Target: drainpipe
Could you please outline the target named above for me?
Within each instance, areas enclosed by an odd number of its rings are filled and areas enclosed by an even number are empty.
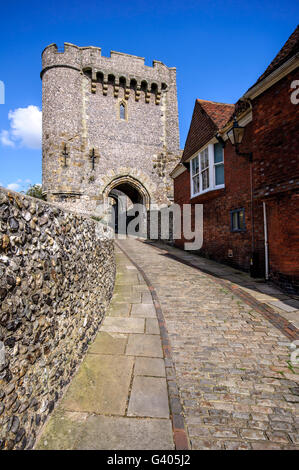
[[[268,247],[268,238],[267,223],[266,204],[267,203],[263,202],[263,206],[264,226],[264,235],[265,255],[265,277],[267,281],[269,278],[269,266]]]
[[[251,158],[249,159],[250,171],[250,198],[251,232],[251,249],[250,272],[250,277],[257,277],[258,266],[257,265],[257,257],[255,251],[255,235],[254,206],[254,200],[253,195],[254,191],[253,168],[253,158],[251,152]],[[251,112],[253,113],[252,99],[248,98],[244,98],[243,96],[243,100],[249,104]],[[253,150],[253,136],[251,142],[251,150]]]

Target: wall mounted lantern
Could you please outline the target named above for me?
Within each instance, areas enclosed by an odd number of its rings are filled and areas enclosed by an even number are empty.
[[[235,151],[237,155],[239,155],[244,156],[249,158],[249,161],[252,161],[252,152],[246,152],[248,153],[240,152],[239,150],[239,146],[242,142],[244,134],[245,128],[246,127],[239,126],[237,119],[234,117],[233,127],[227,132],[227,135],[231,143],[235,148]]]

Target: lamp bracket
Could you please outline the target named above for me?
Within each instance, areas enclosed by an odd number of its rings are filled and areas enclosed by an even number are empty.
[[[253,153],[251,152],[240,152],[238,146],[239,145],[235,145],[235,151],[237,155],[247,157],[251,163],[253,160]]]
[[[226,143],[222,137],[221,137],[219,133],[218,132],[215,136],[218,141],[222,146],[224,148],[226,144]]]

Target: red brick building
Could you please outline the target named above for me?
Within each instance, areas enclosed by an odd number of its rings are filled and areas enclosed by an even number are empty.
[[[203,245],[200,251],[201,255],[250,271],[253,275],[268,277],[291,291],[299,288],[299,228],[298,199],[299,165],[298,137],[299,133],[299,59],[298,55],[299,31],[298,27],[263,74],[235,105],[196,100],[193,114],[181,162],[171,174],[174,180],[174,202],[181,204],[203,204]],[[237,118],[238,125],[245,128],[242,142],[237,151],[228,138],[226,133],[233,127],[233,115]],[[174,241],[177,246],[183,247],[184,239]]]

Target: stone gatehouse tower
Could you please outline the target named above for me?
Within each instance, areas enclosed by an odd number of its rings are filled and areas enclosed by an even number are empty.
[[[122,191],[134,202],[144,202],[148,209],[171,203],[173,196],[172,181],[168,175],[180,158],[176,80],[176,69],[165,66],[162,62],[154,61],[152,66],[146,66],[143,58],[112,51],[110,57],[102,57],[100,47],[80,47],[65,42],[63,52],[59,52],[55,44],[48,45],[42,53],[42,58],[43,156],[43,189],[49,201],[63,202],[69,207],[84,211],[100,212],[112,191]]]

